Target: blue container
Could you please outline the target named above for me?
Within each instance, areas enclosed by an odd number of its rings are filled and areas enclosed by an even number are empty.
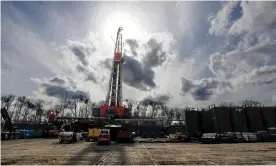
[[[31,138],[32,136],[32,131],[30,130],[23,129],[19,131],[20,133],[20,137],[23,138]]]
[[[93,116],[95,117],[99,117],[100,115],[100,108],[93,108],[92,113]]]
[[[37,131],[32,131],[32,137],[37,138],[41,138],[43,133],[42,130],[35,130]]]

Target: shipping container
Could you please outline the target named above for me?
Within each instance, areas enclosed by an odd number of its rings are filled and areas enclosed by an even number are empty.
[[[197,111],[187,111],[185,112],[186,128],[186,132],[189,133],[194,132],[192,131],[197,131],[201,130],[199,128],[199,112]]]
[[[261,109],[261,113],[264,126],[265,130],[267,130],[267,128],[272,127],[276,125],[275,118],[276,114],[275,116],[275,108],[273,107],[262,107]]]
[[[248,131],[251,132],[264,131],[264,128],[260,108],[244,108],[246,114],[248,127]]]
[[[213,121],[215,129],[215,132],[231,132],[232,130],[231,118],[229,112],[228,108],[226,107],[213,107],[210,111],[212,112],[214,120],[213,118]]]
[[[215,132],[214,127],[212,112],[210,111],[199,111],[199,119],[200,131],[204,133],[213,133]]]
[[[24,129],[20,129],[22,130],[19,130],[20,136],[20,138],[42,138],[43,132],[42,130],[31,130],[27,129],[29,130]]]

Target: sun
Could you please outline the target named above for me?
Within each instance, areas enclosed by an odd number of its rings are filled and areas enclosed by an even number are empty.
[[[134,17],[128,12],[114,12],[116,13],[111,13],[107,15],[107,17],[103,20],[102,21],[102,33],[103,37],[109,41],[111,40],[111,35],[115,41],[117,31],[120,26],[122,26],[123,30],[123,38],[126,39],[130,39],[134,38],[137,39],[141,37],[143,32],[142,31],[141,23],[140,20]]]

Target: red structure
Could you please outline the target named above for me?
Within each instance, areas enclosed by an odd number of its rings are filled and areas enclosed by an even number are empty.
[[[51,112],[48,117],[48,121],[51,123],[55,121],[56,114],[55,116],[54,112]]]
[[[100,116],[112,116],[110,117],[115,116],[120,117],[124,116],[124,107],[120,106],[101,106],[100,109]]]
[[[122,54],[123,56],[122,49],[122,45],[123,47],[122,40],[122,35],[121,30],[122,32],[122,27],[118,27],[117,35],[115,45],[113,61],[113,65],[111,70],[109,84],[105,105],[101,106],[100,109],[100,116],[116,117],[120,117],[124,116],[124,109],[122,106],[122,69],[124,60],[123,59]]]

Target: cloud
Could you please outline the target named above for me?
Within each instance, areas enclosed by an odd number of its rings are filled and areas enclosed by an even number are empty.
[[[259,2],[248,2],[244,1],[240,2],[240,3],[236,1],[232,1],[225,4],[219,12],[214,16],[213,15],[209,16],[209,20],[211,25],[209,31],[210,34],[219,35],[243,35],[247,34],[254,35],[258,35],[266,33],[275,32],[276,22],[276,17],[275,19],[276,14],[275,10],[276,4],[275,2],[265,2],[267,3]],[[233,21],[231,20],[234,10],[237,6],[241,7],[241,11],[242,15],[239,19]]]
[[[264,33],[268,32],[275,31],[276,23],[276,11],[275,13],[276,3],[274,2],[265,2],[267,3],[259,2],[246,2],[244,1],[240,3],[242,10],[242,17],[235,22],[233,24],[229,30],[230,35],[231,34],[238,35],[244,34],[242,33],[257,34]]]
[[[39,84],[39,87],[37,92],[36,93],[43,97],[44,96],[52,97],[62,101],[64,100],[67,95],[68,100],[69,99],[70,99],[74,96],[82,96],[85,98],[90,98],[90,97],[89,93],[81,90],[78,90],[76,82],[70,78],[63,76],[56,76],[53,78],[46,78],[40,79],[36,78],[32,78],[32,80],[38,84]]]
[[[80,42],[74,41],[69,40],[67,45],[68,49],[72,51],[72,52],[81,62],[84,66],[87,66],[89,63],[87,59],[87,57],[91,56],[96,50],[95,46],[91,43],[91,41]]]
[[[159,42],[155,39],[153,38],[149,40],[146,45],[147,52],[146,55],[143,60],[143,65],[144,63],[145,67],[150,68],[160,66],[167,60],[168,53],[164,51],[162,46],[162,42],[158,43]]]
[[[150,95],[144,98],[143,101],[152,101],[164,103],[166,104],[171,98],[172,97],[171,94],[167,93],[163,93],[163,94]]]
[[[95,34],[91,33],[90,34],[86,36],[83,40],[78,41],[68,40],[66,44],[65,45],[57,46],[56,48],[58,52],[62,55],[62,57],[59,61],[60,65],[64,65],[62,66],[67,70],[71,71],[73,74],[78,76],[83,78],[80,78],[84,81],[91,81],[97,84],[97,79],[98,79],[95,73],[96,72],[94,68],[95,64],[95,58],[98,62],[98,45],[96,37],[95,39]]]
[[[209,33],[212,34],[219,35],[223,35],[228,32],[228,30],[230,27],[232,23],[231,20],[231,14],[238,3],[237,1],[232,1],[224,5],[223,6],[220,11],[215,15],[217,16],[209,15],[208,19],[211,25],[210,30],[209,28]]]
[[[65,83],[64,79],[57,77],[53,77],[55,78],[50,79],[50,82],[61,84],[65,84]]]
[[[204,85],[202,80],[207,80],[207,78],[203,78],[195,81],[184,79],[182,81],[182,92],[185,94],[190,94],[194,99],[205,100],[209,100],[213,97],[218,95],[236,93],[237,90],[246,92],[246,87],[254,86],[255,89],[259,91],[262,87],[272,88],[276,80],[275,71],[276,57],[274,56],[276,52],[276,47],[275,42],[276,32],[274,26],[276,20],[275,13],[275,2],[269,2],[265,3],[261,2],[229,2],[222,4],[222,8],[214,15],[209,15],[210,28],[209,29],[209,34],[216,36],[224,37],[225,42],[221,50],[213,53],[209,57],[209,62],[208,66],[213,75]],[[240,6],[241,14],[238,18],[233,19],[238,11],[236,11]],[[224,90],[223,85],[229,88],[219,93],[215,90],[219,87]]]
[[[183,77],[181,81],[181,89],[182,95],[184,95],[188,94],[195,100],[209,100],[212,96],[225,91],[232,89],[233,87],[230,82],[226,81],[222,81],[214,78],[204,78],[200,80],[192,81],[188,79]]]
[[[124,57],[125,63],[123,66],[123,82],[129,86],[143,91],[147,91],[156,87],[156,84],[154,80],[155,74],[154,68],[157,67],[162,66],[167,59],[168,59],[170,54],[170,50],[165,50],[162,42],[158,42],[156,38],[150,38],[146,43],[142,44],[142,48],[138,46],[140,45],[136,40],[130,39],[126,40],[129,45],[131,45],[131,53],[125,53]],[[99,63],[106,68],[111,69],[112,67],[112,59],[106,58]],[[142,53],[137,56],[137,52]]]
[[[123,67],[123,82],[129,86],[142,90],[149,90],[149,88],[155,88],[156,86],[156,85],[153,79],[154,79],[154,71],[149,68],[144,68],[143,64],[139,61],[129,56],[125,56],[124,59],[126,62]]]
[[[129,46],[131,50],[131,52],[133,56],[137,56],[137,48],[139,47],[138,43],[136,39],[127,39],[126,42]]]
[[[107,58],[103,60],[100,62],[101,66],[102,64],[104,68],[111,69],[113,64],[112,63],[112,59],[111,58]]]

